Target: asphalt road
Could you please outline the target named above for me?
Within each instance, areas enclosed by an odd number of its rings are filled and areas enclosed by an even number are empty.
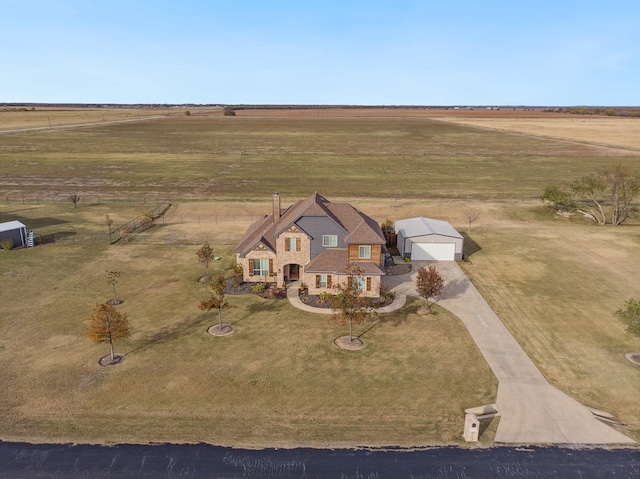
[[[243,450],[204,445],[128,445],[106,446],[82,445],[34,445],[23,443],[0,443],[0,478],[60,478],[82,479],[95,478],[230,478],[270,478],[289,479],[298,478],[381,479],[385,478],[440,479],[506,478],[541,479],[598,479],[603,478],[640,479],[640,449],[624,449],[516,448],[463,449],[454,447],[436,448],[414,451],[393,449],[389,450],[335,450],[291,449]]]

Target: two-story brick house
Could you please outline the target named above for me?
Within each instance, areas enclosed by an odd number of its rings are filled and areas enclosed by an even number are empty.
[[[299,280],[308,286],[310,294],[317,294],[322,291],[329,291],[347,278],[346,272],[351,268],[357,268],[362,271],[361,287],[365,295],[371,297],[379,297],[381,278],[384,274],[385,239],[378,224],[370,217],[346,203],[332,203],[317,193],[299,201],[283,211],[280,206],[280,195],[276,192],[273,196],[273,212],[250,226],[235,249],[237,264],[243,267],[243,281],[248,282],[275,282],[279,285],[292,280]]]

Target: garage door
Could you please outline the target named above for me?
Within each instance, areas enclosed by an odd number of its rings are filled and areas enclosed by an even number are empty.
[[[425,260],[429,261],[438,260],[445,260],[450,261],[454,260],[455,254],[455,243],[412,243],[411,258],[413,260]]]

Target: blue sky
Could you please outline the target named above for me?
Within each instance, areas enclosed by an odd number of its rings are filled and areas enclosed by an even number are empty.
[[[44,102],[289,104],[412,105],[640,105],[640,1],[636,0],[538,0],[387,0],[297,0],[170,0],[0,0],[0,102]]]

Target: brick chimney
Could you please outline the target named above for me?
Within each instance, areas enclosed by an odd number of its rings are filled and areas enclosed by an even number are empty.
[[[278,194],[277,192],[273,194],[273,222],[275,223],[279,220],[281,211],[280,203],[280,199],[279,192]]]

